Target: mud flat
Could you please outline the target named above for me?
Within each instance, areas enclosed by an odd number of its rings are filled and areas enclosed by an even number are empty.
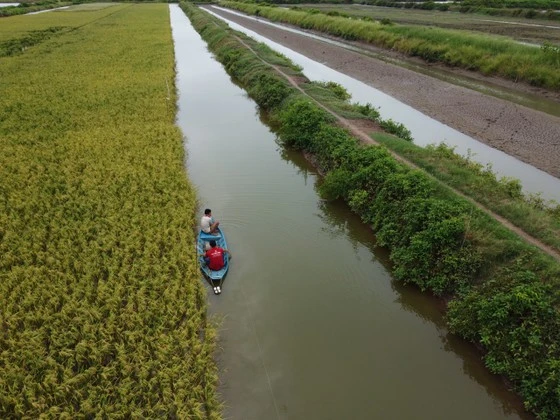
[[[544,171],[556,177],[560,177],[560,117],[536,110],[502,99],[491,96],[395,65],[343,47],[284,30],[216,8],[210,10],[250,29],[276,42],[376,88],[390,95],[429,116],[490,146],[500,150]],[[557,102],[560,108],[560,94],[494,78],[485,78],[469,73],[469,76],[484,79],[485,83],[507,88],[522,94],[529,92]],[[466,72],[457,70],[458,77]]]

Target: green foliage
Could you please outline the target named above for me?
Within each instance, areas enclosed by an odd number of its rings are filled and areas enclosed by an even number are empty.
[[[319,129],[311,139],[311,142],[305,148],[317,158],[317,163],[321,170],[326,172],[342,166],[344,164],[349,161],[351,154],[357,146],[358,142],[344,129],[327,124],[321,124]]]
[[[296,99],[284,110],[280,113],[278,117],[282,123],[280,131],[282,139],[286,145],[298,149],[305,149],[312,140],[315,134],[328,119],[326,112],[318,108],[309,101],[305,99]]]
[[[377,122],[380,118],[380,114],[377,108],[373,107],[371,104],[367,103],[368,104],[355,104],[355,106],[360,113],[365,116]]]
[[[12,16],[21,15],[29,13],[34,12],[67,6],[73,3],[69,1],[45,0],[46,1],[41,1],[29,3],[25,2],[20,2],[20,4],[16,6],[0,7],[0,17],[5,17]]]
[[[560,219],[558,215],[558,204],[554,202],[548,202],[538,195],[523,196],[519,180],[504,177],[497,178],[491,167],[484,166],[472,160],[469,156],[465,157],[458,155],[453,148],[442,143],[424,148],[386,136],[377,136],[376,139],[389,147],[400,155],[406,158],[427,171],[435,177],[461,191],[507,219],[524,230],[555,249],[560,250]]]
[[[521,182],[517,179],[506,177],[501,177],[498,181],[503,191],[510,197],[515,199],[519,199],[523,198],[522,186]]]
[[[412,210],[409,203],[403,203],[408,211],[400,217],[413,218],[404,225],[409,229],[415,230],[407,232],[411,241],[403,246],[396,247],[390,256],[398,264],[394,274],[399,279],[417,284],[422,290],[431,290],[437,295],[457,292],[469,285],[480,266],[480,257],[467,239],[466,226],[463,209],[457,209],[456,204],[432,199],[412,200]]]
[[[351,96],[345,88],[336,82],[329,81],[327,82],[314,82],[314,83],[327,89],[334,93],[334,95],[338,98],[343,101],[348,101],[351,97]]]
[[[531,10],[526,11],[525,16],[527,18],[533,18],[538,15],[537,11],[531,9]]]
[[[271,110],[279,105],[287,98],[290,93],[285,81],[282,80],[267,73],[261,73],[255,76],[256,81],[250,84],[249,94],[251,95],[260,106],[267,110]]]
[[[346,197],[349,190],[352,190],[352,173],[345,169],[338,168],[327,173],[320,187],[320,193],[323,198],[331,201]]]
[[[449,324],[453,331],[473,341],[480,342],[487,350],[484,361],[491,371],[498,374],[506,374],[516,384],[516,388],[525,396],[525,403],[529,409],[538,411],[541,418],[558,418],[560,414],[558,403],[560,399],[560,377],[557,372],[560,365],[560,324],[554,296],[549,285],[542,284],[536,276],[525,268],[526,262],[520,260],[510,268],[504,268],[495,273],[493,278],[451,303],[448,312]]]
[[[408,141],[413,142],[413,138],[411,132],[401,123],[396,122],[392,119],[386,120],[379,119],[378,121],[382,127],[388,132],[395,135],[400,138]]]

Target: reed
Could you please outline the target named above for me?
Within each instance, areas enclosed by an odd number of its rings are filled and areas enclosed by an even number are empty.
[[[494,36],[472,34],[465,31],[400,25],[383,25],[379,23],[344,17],[331,16],[321,13],[311,13],[304,11],[284,9],[240,2],[222,1],[221,5],[250,14],[257,14],[273,21],[292,24],[307,29],[312,29],[350,40],[358,40],[368,42],[383,48],[395,50],[411,56],[417,56],[429,62],[436,62],[480,72],[487,75],[493,75],[553,90],[560,90],[560,65],[558,55],[545,50],[518,44],[505,38]]]

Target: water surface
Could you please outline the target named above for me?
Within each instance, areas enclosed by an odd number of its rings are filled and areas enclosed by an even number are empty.
[[[187,165],[188,175],[198,189],[201,208],[210,207],[226,233],[233,258],[221,295],[215,296],[207,286],[211,314],[221,320],[219,363],[221,380],[220,391],[225,403],[224,417],[230,419],[372,419],[376,418],[483,419],[524,418],[519,402],[498,379],[486,371],[473,347],[450,335],[446,329],[434,299],[393,281],[386,251],[376,248],[373,233],[340,203],[324,203],[316,193],[317,173],[301,156],[281,147],[254,104],[207,51],[205,45],[177,5],[170,5],[171,20],[175,45],[179,99],[178,124],[186,135]]]

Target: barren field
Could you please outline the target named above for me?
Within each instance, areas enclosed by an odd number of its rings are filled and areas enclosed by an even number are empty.
[[[421,111],[425,114],[472,137],[549,173],[560,178],[560,118],[555,116],[446,82],[328,43],[301,35],[281,30],[261,22],[213,9],[211,10],[270,39],[374,87]],[[528,86],[499,79],[480,76],[487,83],[509,88],[513,91],[530,92],[557,102],[560,108],[560,95],[556,92],[548,92]],[[465,71],[456,71],[459,75]]]

